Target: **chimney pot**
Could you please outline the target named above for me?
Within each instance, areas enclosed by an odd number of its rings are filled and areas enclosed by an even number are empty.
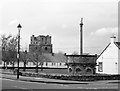
[[[111,38],[111,43],[117,42],[116,41],[116,36],[109,37]]]

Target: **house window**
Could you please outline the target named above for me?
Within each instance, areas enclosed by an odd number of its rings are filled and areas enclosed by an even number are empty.
[[[52,63],[52,66],[56,65],[54,64],[56,63]]]
[[[60,62],[60,67],[62,65]]]
[[[56,65],[54,62],[53,65]]]
[[[103,55],[102,58],[103,60]]]
[[[48,63],[46,63],[46,66],[48,66]]]
[[[99,62],[98,65],[98,72],[103,72],[103,62]]]
[[[53,62],[52,65],[53,67]]]

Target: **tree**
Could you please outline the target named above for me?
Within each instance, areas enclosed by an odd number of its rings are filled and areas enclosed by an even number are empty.
[[[30,62],[31,60],[34,64],[35,66],[36,64],[36,71],[34,72],[38,73],[38,67],[40,64],[41,68],[41,71],[43,71],[42,66],[43,68],[43,62],[48,59],[43,55],[41,53],[35,52],[30,52],[28,53],[29,59]]]
[[[74,55],[79,55],[79,53],[75,51],[71,54]]]
[[[34,52],[32,53],[29,52],[29,60],[33,62],[34,64],[35,66],[36,64],[36,71],[34,72],[38,73],[38,64],[39,66],[38,61],[38,54]]]
[[[2,46],[1,44],[2,50],[2,59],[4,62],[4,69],[5,67],[5,63],[6,65],[7,67],[7,63],[9,60],[8,51],[7,53],[8,49],[8,45],[9,39],[13,36],[11,35],[6,36],[8,35],[4,34],[2,34],[4,35],[1,35],[0,40],[1,38]]]
[[[8,43],[8,51],[9,55],[8,53],[9,57],[9,61],[12,65],[13,67],[13,71],[14,69],[14,65],[17,60],[17,39],[19,39],[15,36],[13,36]]]
[[[24,64],[24,68],[23,71],[26,71],[26,65],[28,61],[28,57],[27,50],[24,51],[26,52],[20,52],[20,62],[21,60]]]
[[[8,62],[9,63],[10,62],[13,66],[14,68],[14,64],[17,59],[17,37],[10,35],[6,36],[5,34],[1,35],[2,45],[2,59],[4,62],[4,68],[6,63],[6,67]]]

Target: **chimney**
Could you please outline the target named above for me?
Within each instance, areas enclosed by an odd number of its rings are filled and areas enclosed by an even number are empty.
[[[112,35],[114,36],[110,37],[110,42],[112,43],[116,42],[116,36]]]

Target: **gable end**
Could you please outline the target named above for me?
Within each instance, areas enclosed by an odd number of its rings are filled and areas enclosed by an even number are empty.
[[[111,43],[109,43],[106,47],[101,53],[98,57],[97,59],[100,57],[109,46]]]

